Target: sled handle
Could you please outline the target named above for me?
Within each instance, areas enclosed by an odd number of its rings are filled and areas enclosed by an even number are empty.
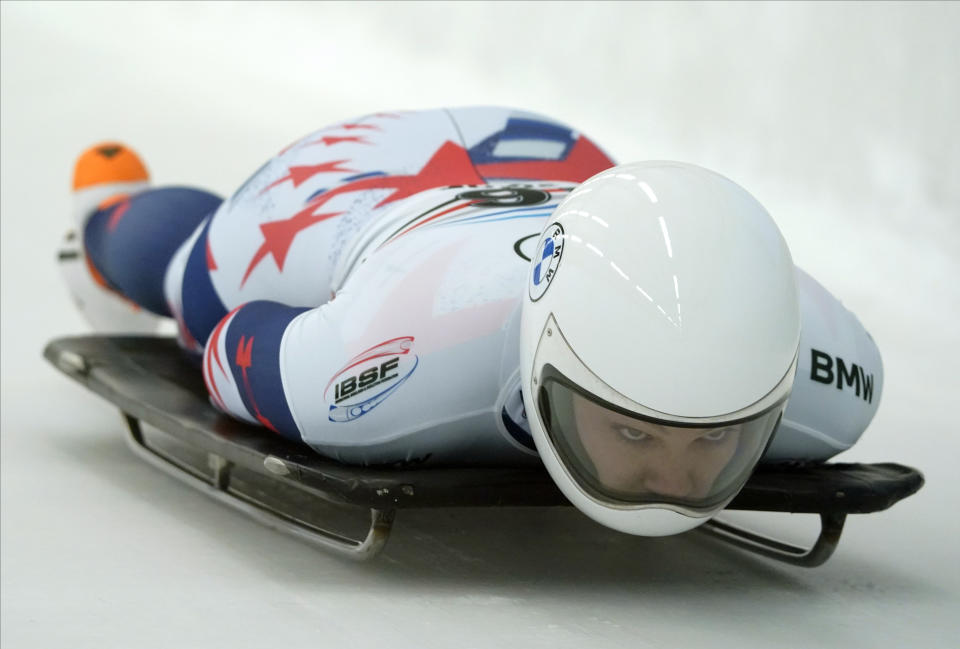
[[[700,528],[706,533],[739,548],[792,565],[811,568],[819,566],[827,561],[838,545],[846,517],[846,513],[820,513],[821,529],[818,538],[810,548],[804,548],[783,542],[749,530],[716,520],[709,521]]]
[[[366,535],[362,540],[349,538],[333,531],[317,527],[243,496],[240,492],[231,489],[231,473],[233,463],[218,455],[208,452],[208,461],[213,473],[212,479],[188,464],[148,444],[141,427],[139,419],[121,411],[129,433],[126,437],[127,446],[142,460],[218,501],[246,515],[250,518],[272,529],[289,534],[304,541],[358,561],[369,560],[381,552],[389,536],[394,518],[394,510],[370,509],[370,525]]]

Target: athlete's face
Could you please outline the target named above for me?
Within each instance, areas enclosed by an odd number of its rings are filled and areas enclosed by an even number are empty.
[[[610,411],[576,394],[573,403],[577,428],[582,444],[596,468],[600,483],[611,489],[635,493],[648,492],[678,499],[695,499],[707,496],[716,478],[735,454],[742,427],[738,424],[712,428],[679,428],[663,426]]]

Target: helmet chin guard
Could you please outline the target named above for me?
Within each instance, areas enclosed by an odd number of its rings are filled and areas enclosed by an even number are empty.
[[[761,205],[738,185],[705,169],[679,163],[637,163],[608,169],[580,186],[560,205],[542,235],[531,268],[521,327],[521,370],[524,401],[536,446],[552,478],[573,505],[602,524],[632,534],[659,536],[690,530],[720,511],[742,488],[770,440],[789,397],[796,368],[800,322],[792,259],[778,229]]]

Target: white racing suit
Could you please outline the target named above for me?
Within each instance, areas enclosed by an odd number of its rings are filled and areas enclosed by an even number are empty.
[[[288,147],[253,176],[200,227],[173,258],[165,278],[166,299],[181,326],[184,344],[204,349],[203,373],[214,405],[234,416],[263,425],[339,461],[357,464],[498,464],[537,461],[521,400],[519,374],[519,319],[525,286],[539,259],[530,259],[539,236],[556,206],[578,183],[613,163],[588,139],[541,116],[493,107],[456,110],[379,114],[317,132]],[[812,278],[797,270],[803,321],[797,375],[790,404],[766,456],[768,460],[825,459],[855,443],[879,405],[883,378],[878,349],[856,318]],[[209,292],[227,315],[209,333],[189,325],[190,292]],[[203,249],[206,276],[198,281],[190,270],[191,253]]]

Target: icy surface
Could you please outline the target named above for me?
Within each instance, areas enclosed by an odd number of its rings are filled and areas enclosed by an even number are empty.
[[[801,5],[639,4],[425,5],[143,4],[71,5],[2,3],[2,47],[2,366],[0,642],[4,647],[645,647],[955,647],[960,636],[960,570],[957,559],[960,436],[956,419],[960,338],[960,155],[955,114],[960,103],[960,5]],[[798,262],[858,314],[883,352],[886,382],[881,409],[866,437],[843,459],[900,462],[922,468],[928,483],[921,493],[880,514],[850,517],[839,550],[826,565],[811,572],[745,556],[696,533],[668,539],[637,539],[606,532],[569,510],[403,512],[381,560],[361,566],[324,554],[236,515],[138,461],[124,447],[117,413],[41,361],[40,350],[50,337],[85,331],[56,274],[53,249],[69,225],[69,176],[74,155],[98,139],[123,139],[143,153],[155,179],[163,183],[195,183],[227,195],[272,153],[321,125],[379,109],[503,103],[544,112],[581,127],[619,159],[680,159],[716,169],[749,188],[775,216]],[[809,532],[813,522],[769,515],[758,524],[790,534]]]

